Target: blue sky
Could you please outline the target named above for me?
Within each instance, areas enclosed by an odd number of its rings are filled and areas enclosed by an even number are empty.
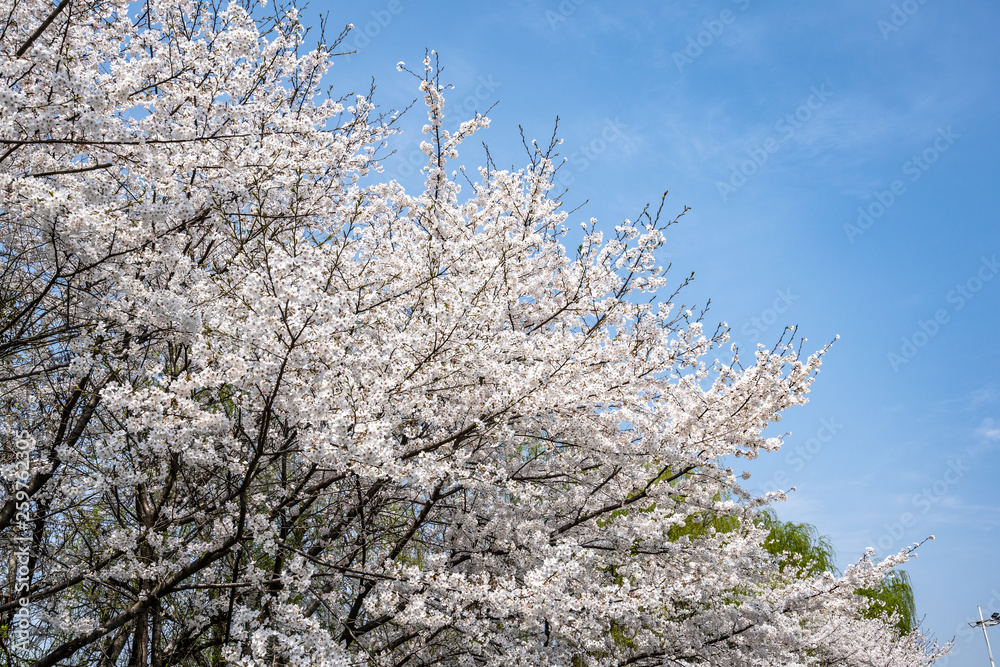
[[[667,211],[693,208],[670,232],[662,257],[678,280],[695,270],[697,280],[682,294],[684,303],[712,302],[708,322],[727,321],[742,348],[774,343],[785,325],[796,325],[814,349],[838,335],[807,406],[788,413],[780,426],[789,433],[784,451],[757,460],[750,486],[798,488],[777,510],[784,519],[811,522],[837,545],[841,568],[871,545],[882,555],[935,534],[908,566],[925,626],[943,640],[959,635],[951,666],[981,665],[986,659],[983,639],[965,628],[980,603],[987,614],[1000,608],[1000,497],[996,480],[1000,467],[1000,283],[998,73],[1000,7],[986,0],[845,0],[835,3],[766,3],[756,0],[600,2],[596,0],[532,0],[486,3],[380,0],[350,3],[313,3],[305,19],[329,11],[331,32],[351,21],[356,26],[343,45],[357,52],[340,59],[327,78],[337,91],[365,91],[374,76],[377,103],[401,109],[417,96],[413,78],[394,69],[400,59],[418,70],[426,47],[439,51],[455,109],[454,123],[498,101],[485,139],[500,166],[523,163],[518,126],[531,138],[548,139],[558,115],[568,204],[586,203],[573,220],[595,217],[608,229],[669,190]],[[386,166],[387,175],[414,186],[420,182],[407,162],[420,140],[423,111],[415,107]],[[484,161],[476,141],[459,160],[472,169]]]

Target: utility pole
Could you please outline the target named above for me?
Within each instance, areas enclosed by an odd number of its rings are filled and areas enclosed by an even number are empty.
[[[1000,624],[1000,612],[994,612],[989,619],[984,619],[982,613],[981,606],[978,606],[980,620],[977,622],[969,622],[970,627],[981,627],[984,633],[984,637],[987,646],[991,667],[995,667],[994,658],[993,660],[992,652],[986,631],[986,628],[992,626]]]

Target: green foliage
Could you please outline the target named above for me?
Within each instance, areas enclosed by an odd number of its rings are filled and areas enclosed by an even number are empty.
[[[780,521],[772,511],[766,510],[760,513],[761,525],[770,530],[763,546],[770,553],[779,557],[779,568],[783,573],[788,566],[794,568],[797,576],[821,574],[826,571],[835,572],[835,550],[827,537],[818,535],[816,528],[809,524]],[[880,618],[887,621],[895,617],[894,624],[900,635],[908,634],[916,628],[917,618],[914,596],[908,574],[900,569],[889,572],[877,589],[860,589],[855,592],[872,601],[862,615],[867,618]]]
[[[703,537],[716,533],[728,533],[739,528],[739,518],[728,515],[721,515],[705,512],[700,514],[688,517],[683,524],[672,526],[668,532],[668,538],[672,541],[676,541],[685,536],[691,539]]]
[[[838,573],[835,565],[836,551],[829,538],[819,534],[816,528],[810,524],[781,521],[771,509],[760,511],[757,519],[760,526],[769,530],[762,547],[778,558],[779,571],[798,577],[809,577],[827,572]],[[901,636],[916,630],[917,618],[914,596],[908,574],[900,569],[888,573],[877,589],[857,589],[856,593],[870,599],[870,605],[862,612],[862,617],[891,621]],[[682,538],[696,539],[715,534],[732,532],[740,528],[738,517],[705,512],[688,517],[684,523],[670,528],[668,535],[673,542]],[[623,629],[614,627],[611,633],[617,646],[627,646],[631,644],[630,638],[623,633]],[[632,511],[652,511],[656,503],[651,506],[618,510],[604,521],[609,522]],[[715,500],[723,498],[720,493]]]
[[[888,573],[878,589],[860,589],[855,592],[873,601],[862,615],[868,618],[882,618],[888,620],[894,613],[897,618],[895,626],[901,635],[910,634],[916,627],[917,621],[916,608],[911,584],[908,574],[901,570],[895,570]]]
[[[827,571],[836,572],[835,563],[835,550],[828,537],[819,535],[815,527],[809,524],[780,521],[772,511],[766,510],[760,513],[761,524],[770,531],[763,545],[768,552],[779,557],[779,570],[784,573],[787,568],[794,568],[796,576],[810,576],[820,574]]]

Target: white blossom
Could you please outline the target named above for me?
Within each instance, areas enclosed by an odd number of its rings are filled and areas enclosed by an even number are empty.
[[[446,168],[467,138],[490,124],[481,114],[453,126],[444,122],[445,99],[434,52],[427,54],[418,86],[427,108],[425,188],[410,193],[394,182],[364,185],[394,133],[364,96],[347,106],[320,95],[331,52],[305,49],[305,29],[295,12],[181,0],[54,4],[48,0],[2,0],[6,26],[0,33],[0,373],[3,434],[29,432],[38,444],[31,466],[30,501],[45,541],[32,565],[29,606],[43,642],[33,644],[30,664],[323,665],[459,664],[463,665],[928,664],[944,652],[917,632],[901,635],[885,620],[865,619],[859,588],[874,586],[913,549],[878,562],[868,553],[840,577],[784,574],[765,549],[755,512],[784,492],[754,498],[724,461],[776,451],[783,442],[765,431],[787,408],[804,403],[826,349],[801,359],[791,341],[714,361],[728,340],[725,327],[707,328],[696,313],[668,301],[675,282],[656,259],[671,220],[649,215],[600,231],[591,219],[580,234],[551,191],[558,141],[520,170],[483,170],[466,190]],[[16,500],[0,497],[0,544],[14,547]],[[730,517],[733,529],[690,531],[708,517]],[[0,470],[8,487],[17,471],[6,458]]]

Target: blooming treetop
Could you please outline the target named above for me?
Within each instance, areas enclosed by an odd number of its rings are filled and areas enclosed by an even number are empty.
[[[900,635],[889,620],[865,618],[859,588],[875,586],[909,551],[876,563],[869,553],[842,575],[792,575],[765,550],[755,512],[775,495],[754,499],[723,461],[778,449],[781,440],[762,433],[787,408],[804,402],[823,353],[802,358],[788,340],[754,353],[752,363],[707,361],[727,337],[671,304],[666,273],[654,257],[670,221],[649,210],[605,235],[591,222],[576,253],[566,250],[569,219],[551,190],[555,151],[538,149],[519,172],[482,168],[473,183],[449,168],[463,140],[489,124],[481,115],[451,129],[443,121],[444,89],[430,60],[419,77],[427,108],[425,186],[414,195],[393,181],[370,184],[393,126],[364,96],[338,100],[318,94],[339,39],[309,51],[296,11],[192,0],[1,1],[0,8],[0,392],[4,446],[16,436],[35,442],[30,472],[19,492],[14,458],[3,458],[0,535],[4,550],[30,540],[30,563],[10,565],[0,604],[3,626],[25,617],[33,641],[0,647],[15,664],[51,665],[604,665],[927,664],[941,652],[916,633]],[[733,519],[731,529],[691,531],[719,516]]]

